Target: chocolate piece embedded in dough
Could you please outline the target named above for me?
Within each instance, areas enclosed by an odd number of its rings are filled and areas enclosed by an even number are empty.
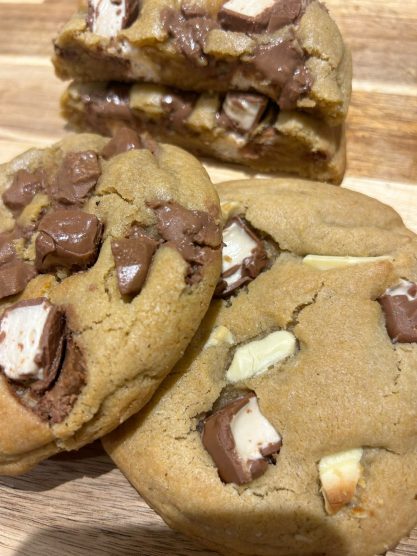
[[[37,273],[33,265],[24,262],[16,258],[0,266],[0,299],[15,295],[23,291],[31,280],[35,277]]]
[[[36,255],[36,267],[39,272],[47,272],[60,267],[72,269],[84,269],[92,265],[96,261],[103,228],[102,223],[93,215],[76,209],[58,210],[46,215],[39,224],[39,234],[35,241]]]
[[[97,154],[92,150],[81,152],[73,152],[66,154],[54,180],[51,193],[52,198],[58,203],[64,205],[82,205],[87,199],[92,192],[101,174],[101,169]]]
[[[226,127],[233,128],[244,133],[252,131],[257,125],[261,119],[268,104],[268,99],[262,95],[248,93],[230,92],[226,95],[223,104],[221,117],[221,123]]]
[[[163,202],[159,201],[150,205],[155,212],[157,219],[157,229],[162,238],[171,246],[180,252],[185,261],[189,262],[189,269],[186,278],[186,282],[191,285],[200,281],[202,277],[202,268],[211,261],[213,251],[220,248],[221,238],[220,229],[212,217],[206,212],[195,210],[190,210],[173,201]]]
[[[205,419],[202,434],[202,443],[211,456],[217,467],[221,479],[226,483],[245,484],[262,475],[268,468],[268,457],[278,453],[282,445],[281,437],[272,426],[260,412],[255,393],[248,392],[215,412]]]
[[[189,117],[194,107],[197,96],[195,93],[183,92],[181,94],[176,91],[172,91],[172,92],[163,96],[161,102],[161,106],[168,115],[169,121],[173,129],[177,129],[183,127],[187,118]]]
[[[10,209],[15,215],[20,213],[32,200],[37,193],[45,190],[46,188],[45,174],[42,170],[38,170],[31,172],[24,169],[17,171],[9,188],[5,190],[2,196],[2,200],[6,207]]]
[[[412,343],[417,342],[417,284],[406,280],[401,280],[400,284],[386,291],[384,295],[378,300],[382,307],[385,315],[387,331],[389,335],[394,342],[405,343]]]
[[[221,277],[216,289],[216,296],[227,297],[237,289],[243,285],[247,284],[257,277],[268,264],[268,257],[262,241],[248,225],[242,217],[234,217],[228,221],[223,231],[223,253],[222,257],[223,263]]]
[[[88,9],[87,24],[90,31],[97,34],[110,37],[117,35],[119,31],[128,27],[134,22],[138,15],[139,11],[139,0],[88,0]]]
[[[106,144],[102,150],[101,154],[105,159],[109,159],[119,154],[132,150],[142,148],[142,141],[136,132],[127,127],[121,127],[116,132],[112,139]]]
[[[132,236],[127,238],[112,241],[111,247],[116,266],[119,289],[122,295],[135,295],[140,292],[146,279],[153,256],[158,246],[158,242],[145,234],[140,234],[138,229],[134,231]]]
[[[221,8],[218,14],[218,19],[224,29],[232,31],[243,32],[258,33],[266,28],[270,19],[272,9],[276,0],[228,0]]]

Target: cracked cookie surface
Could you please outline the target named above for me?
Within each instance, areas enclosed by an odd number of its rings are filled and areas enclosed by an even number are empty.
[[[146,409],[102,440],[105,448],[134,486],[169,525],[224,554],[286,556],[314,555],[367,556],[383,553],[405,535],[415,523],[417,483],[417,411],[414,398],[417,386],[417,325],[414,308],[417,274],[417,239],[392,209],[374,200],[350,191],[299,180],[251,180],[218,185],[228,235],[224,234],[222,282],[228,278],[227,287],[216,290],[224,298],[213,302],[192,344]],[[407,321],[403,324],[387,308],[402,300]],[[259,259],[259,241],[269,261],[252,274],[255,259]],[[397,327],[406,327],[407,335],[400,342]],[[396,318],[395,335],[386,324]],[[396,303],[383,301],[389,295]]]
[[[110,431],[142,407],[185,350],[206,311],[219,276],[221,264],[221,222],[218,196],[201,164],[194,157],[177,148],[158,144],[122,128],[112,140],[93,134],[70,135],[48,149],[33,149],[0,167],[0,216],[0,417],[9,425],[0,432],[0,475],[24,472],[41,460],[59,451],[76,449]]]

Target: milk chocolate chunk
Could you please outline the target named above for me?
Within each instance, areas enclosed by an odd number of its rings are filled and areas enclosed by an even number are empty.
[[[161,102],[162,107],[168,115],[169,121],[173,129],[177,129],[183,126],[186,120],[191,113],[197,97],[197,94],[183,92],[183,93],[172,92],[172,93],[164,95]]]
[[[189,270],[186,278],[187,284],[194,284],[202,279],[202,270],[205,264],[210,261],[214,249],[220,248],[221,236],[219,227],[212,216],[205,212],[196,210],[190,210],[173,201],[151,203],[150,206],[154,209],[157,220],[157,228],[160,235],[168,244],[180,252],[185,261],[189,262]]]
[[[143,234],[141,236],[127,238],[112,241],[111,247],[116,266],[119,289],[122,295],[135,295],[140,292],[146,279],[151,262],[158,245],[158,242]]]
[[[15,248],[12,242],[19,237],[19,234],[14,231],[11,232],[6,232],[0,233],[0,265],[2,265],[13,260],[17,256]]]
[[[127,127],[121,127],[116,132],[112,139],[106,144],[101,153],[104,159],[109,159],[119,154],[132,150],[142,148],[142,141],[136,132]]]
[[[296,107],[297,100],[311,88],[312,82],[311,76],[305,66],[304,54],[297,46],[294,41],[287,40],[283,40],[274,44],[262,45],[258,47],[252,61],[255,71],[272,84],[278,87],[280,92],[278,102],[281,109],[291,109]]]
[[[82,100],[87,108],[87,115],[90,120],[97,118],[103,118],[130,121],[131,117],[131,112],[129,104],[129,99],[130,85],[122,83],[109,83],[105,89],[94,90],[91,92],[86,92],[82,94]]]
[[[204,421],[202,436],[202,443],[212,458],[217,467],[220,478],[226,483],[245,484],[262,475],[267,470],[269,457],[278,453],[282,445],[281,437],[260,411],[255,393],[248,391],[226,405],[221,406]]]
[[[37,273],[33,265],[24,262],[16,258],[0,266],[0,299],[2,299],[22,292],[30,281],[35,277]]]
[[[244,32],[259,33],[267,27],[271,14],[271,12],[276,0],[228,0],[221,8],[218,14],[218,19],[224,29],[239,32]]]
[[[287,25],[294,23],[302,14],[305,10],[306,6],[311,1],[307,0],[276,0],[271,10],[267,31],[272,32],[276,31]]]
[[[173,9],[166,8],[160,13],[164,28],[174,40],[176,48],[187,58],[192,62],[198,65],[207,65],[207,61],[203,51],[205,40],[209,31],[218,27],[218,23],[213,19],[207,16],[187,18],[187,12],[179,12]]]
[[[87,22],[89,30],[97,34],[109,37],[117,35],[119,31],[128,27],[136,20],[139,12],[139,0],[88,0],[88,11]]]
[[[248,93],[230,92],[225,97],[222,109],[222,115],[227,117],[221,121],[228,127],[236,129],[241,132],[246,133],[252,131],[258,124],[268,104],[268,99],[262,95]]]
[[[5,190],[2,196],[3,203],[15,214],[19,214],[32,200],[37,193],[45,190],[46,186],[45,179],[45,173],[41,170],[37,170],[32,172],[22,169],[15,174],[12,182],[9,188]]]
[[[405,343],[412,343],[417,342],[417,284],[406,280],[401,280],[398,286],[388,289],[385,293],[379,300],[385,315],[386,325],[388,334],[394,342]]]
[[[99,246],[103,230],[103,226],[96,216],[89,214],[77,209],[57,210],[46,215],[39,224],[39,234],[35,242],[36,254],[36,268],[41,272],[46,272],[61,267],[72,269],[84,269],[93,264],[97,260]]]
[[[266,251],[262,241],[248,225],[246,221],[240,217],[234,217],[228,221],[223,231],[223,239],[222,274],[216,290],[216,296],[227,297],[240,287],[250,282],[257,277],[267,265],[268,259]]]
[[[73,152],[66,155],[57,173],[52,189],[52,196],[55,201],[64,205],[81,205],[85,202],[95,186],[101,174],[101,169],[97,154],[93,151],[85,151],[83,152]]]
[[[65,327],[65,315],[61,309],[52,305],[45,297],[32,300],[20,302],[9,307],[2,316],[0,323],[0,367],[8,379],[17,383],[30,384],[30,388],[35,392],[41,392],[47,389],[55,378],[59,368],[63,351]]]

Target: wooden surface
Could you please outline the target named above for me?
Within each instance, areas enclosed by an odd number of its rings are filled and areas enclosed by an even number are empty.
[[[27,475],[17,478],[0,478],[0,556],[76,556],[80,555],[207,556],[214,553],[200,548],[192,542],[169,530],[155,513],[148,508],[96,443],[74,454],[65,454],[43,463]],[[378,198],[396,208],[410,227],[417,232],[417,0],[325,0],[354,52],[354,91],[348,124],[349,166],[344,185]],[[52,38],[58,27],[75,10],[76,0],[28,0],[24,1],[0,0],[0,163],[31,146],[45,146],[64,135],[64,125],[58,114],[58,97],[65,86],[54,77],[49,60]],[[214,181],[242,177],[242,171],[209,163],[208,169]],[[417,555],[417,530],[390,555]]]

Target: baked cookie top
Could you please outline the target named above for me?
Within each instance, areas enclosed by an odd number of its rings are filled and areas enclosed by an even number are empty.
[[[148,408],[103,440],[106,450],[143,496],[170,525],[225,554],[270,555],[332,555],[369,556],[383,552],[414,526],[416,512],[417,464],[417,410],[414,398],[417,386],[417,237],[404,226],[396,211],[370,198],[344,189],[298,180],[279,179],[224,183],[218,186],[225,221],[222,277],[216,293],[223,298],[213,303],[190,347]]]
[[[0,416],[9,425],[0,432],[0,473],[20,472],[56,451],[78,447],[109,431],[141,407],[182,354],[204,315],[220,273],[221,241],[218,197],[204,169],[197,160],[178,148],[157,144],[122,127],[111,140],[91,134],[71,135],[45,150],[33,149],[0,167],[1,214],[0,235]]]

